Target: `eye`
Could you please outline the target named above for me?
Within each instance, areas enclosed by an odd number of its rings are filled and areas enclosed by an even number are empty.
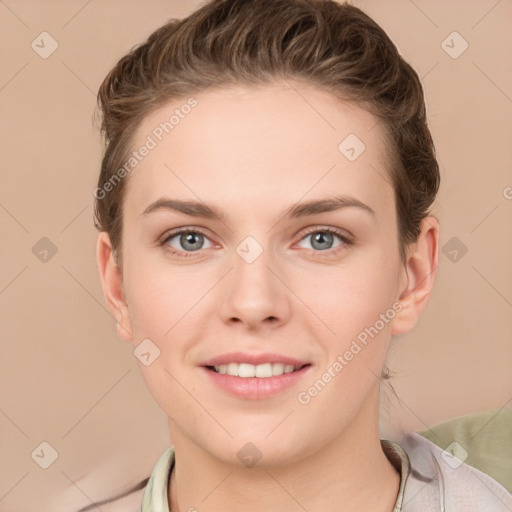
[[[195,252],[201,249],[209,248],[213,246],[213,243],[208,239],[204,233],[196,229],[186,228],[182,228],[180,229],[168,234],[161,243],[171,254],[181,257],[189,257],[191,252]],[[204,246],[206,240],[211,245]]]
[[[192,257],[194,252],[213,247],[214,245],[202,231],[196,228],[189,227],[178,229],[166,234],[160,243],[166,251],[175,256],[183,258]],[[302,247],[308,249],[310,248],[316,252],[325,252],[328,254],[332,254],[344,249],[348,246],[352,245],[352,240],[343,232],[334,228],[320,228],[316,227],[308,232],[301,240],[300,243],[311,239],[311,247]],[[340,242],[333,247],[333,243],[337,237]]]
[[[324,251],[335,252],[342,249],[346,246],[351,245],[352,241],[341,231],[333,228],[315,228],[309,231],[301,240],[301,242],[310,239],[311,248],[318,252],[319,251]],[[336,237],[342,242],[333,247],[333,243]]]

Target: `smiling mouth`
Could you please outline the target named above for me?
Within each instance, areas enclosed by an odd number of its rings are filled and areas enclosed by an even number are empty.
[[[307,366],[310,366],[310,364],[296,366],[292,365],[286,365],[283,363],[266,363],[255,365],[247,363],[237,363],[233,362],[216,366],[207,366],[208,369],[217,373],[236,377],[247,378],[267,378],[274,377],[295,372]]]

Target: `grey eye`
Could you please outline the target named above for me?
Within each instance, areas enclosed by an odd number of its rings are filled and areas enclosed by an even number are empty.
[[[308,233],[301,241],[302,244],[306,240],[311,240],[310,247],[305,247],[303,248],[314,249],[320,251],[331,249],[344,243],[344,240],[342,236],[338,234],[324,229],[324,230],[319,229],[319,230]],[[336,245],[332,245],[336,237],[340,242]]]
[[[180,250],[184,250],[188,252],[196,251],[205,248],[204,245],[205,241],[209,241],[203,234],[195,231],[188,231],[173,235],[169,237],[166,243],[175,249]],[[176,244],[176,239],[178,242],[178,247]]]

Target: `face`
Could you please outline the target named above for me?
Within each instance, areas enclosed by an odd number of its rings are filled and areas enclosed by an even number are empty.
[[[213,89],[194,96],[194,107],[181,108],[188,100],[170,102],[147,117],[138,129],[133,148],[152,146],[129,175],[123,204],[122,279],[126,309],[120,320],[125,328],[124,337],[138,346],[144,339],[151,364],[139,364],[150,391],[168,417],[172,441],[187,440],[222,461],[240,463],[243,450],[259,450],[262,464],[289,462],[319,450],[362,421],[377,414],[379,380],[389,344],[400,316],[398,299],[406,278],[399,256],[394,194],[386,167],[387,144],[375,117],[354,105],[337,101],[327,92],[295,83],[252,88]],[[177,108],[180,113],[167,133],[162,127]]]

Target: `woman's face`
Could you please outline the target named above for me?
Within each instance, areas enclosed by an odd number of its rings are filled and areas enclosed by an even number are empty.
[[[171,436],[176,443],[187,440],[222,461],[244,463],[244,456],[261,457],[260,465],[289,461],[317,451],[351,428],[374,428],[377,420],[379,378],[400,309],[398,299],[407,281],[399,256],[394,194],[385,164],[387,149],[381,128],[371,114],[353,105],[337,101],[326,92],[294,83],[293,87],[281,84],[257,88],[212,89],[194,96],[195,100],[173,101],[149,115],[139,127],[133,149],[138,152],[136,168],[129,175],[123,207],[122,280],[127,310],[121,319],[125,338],[143,346],[140,368],[152,394],[168,416]],[[253,370],[263,377],[240,377],[215,372],[212,366],[242,362],[243,366],[232,364],[225,370],[250,375]],[[298,372],[268,377],[271,370],[277,374],[291,363]],[[342,198],[336,207],[324,207]],[[178,228],[192,232],[180,235]]]

